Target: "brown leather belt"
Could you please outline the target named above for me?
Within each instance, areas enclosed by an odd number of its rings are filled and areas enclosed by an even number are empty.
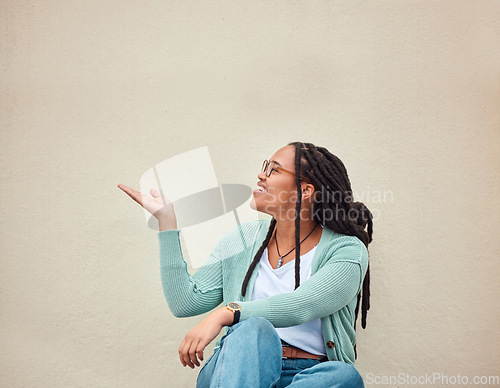
[[[292,345],[288,345],[286,346],[282,346],[283,352],[283,357],[285,358],[289,358],[293,359],[298,358],[315,359],[323,361],[327,361],[327,357],[315,354],[309,353],[303,350],[296,347],[290,346]]]

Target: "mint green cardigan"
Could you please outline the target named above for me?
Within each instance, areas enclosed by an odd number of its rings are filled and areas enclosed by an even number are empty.
[[[189,274],[181,249],[179,229],[166,230],[158,232],[160,255],[160,267],[163,292],[170,309],[175,317],[191,317],[211,311],[220,305],[235,301],[242,306],[240,321],[256,316],[266,318],[276,327],[287,327],[304,323],[317,318],[321,318],[323,337],[328,359],[343,361],[354,366],[355,362],[354,346],[356,342],[356,334],[354,328],[355,309],[357,300],[368,265],[368,252],[364,244],[356,237],[337,233],[325,226],[315,252],[311,267],[311,277],[305,281],[301,280],[300,286],[292,292],[276,295],[263,299],[252,301],[252,293],[259,267],[258,263],[250,278],[245,297],[241,296],[241,289],[244,278],[252,260],[265,239],[271,219],[247,222],[235,227],[219,240],[204,265],[193,275]],[[220,339],[215,344],[214,353],[220,346]],[[225,327],[226,334],[229,327]]]

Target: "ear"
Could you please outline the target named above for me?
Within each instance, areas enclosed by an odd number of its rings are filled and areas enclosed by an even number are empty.
[[[305,200],[311,198],[313,198],[314,192],[315,194],[315,188],[313,184],[303,182],[301,186],[302,192],[302,199]]]

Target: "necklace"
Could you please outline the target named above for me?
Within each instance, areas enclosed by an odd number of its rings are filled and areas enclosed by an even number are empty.
[[[282,264],[283,258],[293,251],[296,247],[292,248],[288,253],[282,256],[279,251],[278,246],[276,235],[276,230],[274,236],[275,238],[276,246],[278,254],[280,257],[278,263],[277,268],[280,268]],[[299,244],[299,247],[302,243],[302,242],[306,240],[312,233],[318,225],[317,223],[314,228],[312,230]]]

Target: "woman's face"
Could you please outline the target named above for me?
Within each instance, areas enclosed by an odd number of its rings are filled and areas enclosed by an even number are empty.
[[[258,174],[259,181],[257,188],[253,191],[250,206],[252,209],[272,215],[275,219],[294,219],[297,194],[297,190],[295,181],[296,177],[274,168],[269,178],[264,171]],[[292,145],[281,148],[273,154],[269,161],[274,161],[278,166],[291,172],[295,172],[294,162],[295,158],[295,147]],[[301,181],[302,191],[302,195],[303,205],[307,205],[307,199],[311,196],[314,189],[314,185]],[[262,191],[257,190],[259,187],[265,189]]]

